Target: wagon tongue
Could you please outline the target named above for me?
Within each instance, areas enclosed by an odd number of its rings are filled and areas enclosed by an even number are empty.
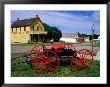
[[[63,48],[64,48],[64,46],[60,44],[52,44],[52,46],[54,49]]]

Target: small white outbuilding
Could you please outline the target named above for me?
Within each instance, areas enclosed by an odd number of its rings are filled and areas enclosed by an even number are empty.
[[[70,33],[63,33],[61,39],[60,37],[60,41],[69,42],[73,43],[77,43],[78,34]]]

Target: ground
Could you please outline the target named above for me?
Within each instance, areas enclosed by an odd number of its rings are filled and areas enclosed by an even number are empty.
[[[11,53],[23,53],[27,52],[27,51],[32,49],[34,46],[12,46],[11,49]],[[94,59],[97,60],[101,60],[99,59],[100,57],[100,48],[98,47],[94,47],[93,51],[94,50],[93,56],[94,54]],[[76,50],[85,49],[87,49],[91,51],[91,46],[85,46],[75,45]],[[50,46],[45,46],[48,48],[50,48]]]

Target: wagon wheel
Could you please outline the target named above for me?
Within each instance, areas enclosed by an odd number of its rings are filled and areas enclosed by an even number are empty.
[[[73,55],[73,57],[71,61],[72,71],[77,71],[81,70],[86,71],[92,66],[93,59],[93,55],[92,54],[89,50],[85,49],[82,49],[78,51]]]
[[[67,50],[70,49],[75,50],[77,49],[73,46],[75,45],[69,44],[64,44],[64,45]]]
[[[49,51],[43,51],[41,54],[37,55],[33,62],[34,62],[34,69],[37,75],[43,75],[41,74],[48,76],[49,76],[55,73],[59,68],[60,64],[60,60],[58,56],[55,52]]]
[[[33,47],[30,53],[30,59],[33,60],[37,55],[37,54],[41,52],[45,49],[48,49],[46,47],[40,46],[37,46]]]

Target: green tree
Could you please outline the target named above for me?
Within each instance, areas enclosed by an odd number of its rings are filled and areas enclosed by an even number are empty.
[[[52,38],[52,32],[53,32],[51,27],[45,23],[44,24],[45,31],[47,31],[47,36],[46,34],[45,39],[47,39],[51,40]]]
[[[52,26],[53,34],[52,32],[52,37],[54,42],[58,42],[62,36],[62,34],[61,30],[57,29],[59,28],[53,27]]]
[[[45,37],[46,40],[52,40],[52,38],[54,42],[58,42],[62,36],[62,34],[61,30],[58,29],[58,28],[50,26],[45,23],[44,22],[44,27],[47,32],[47,35]]]
[[[79,32],[77,33],[79,37],[87,37],[87,35],[82,33],[81,35]]]

